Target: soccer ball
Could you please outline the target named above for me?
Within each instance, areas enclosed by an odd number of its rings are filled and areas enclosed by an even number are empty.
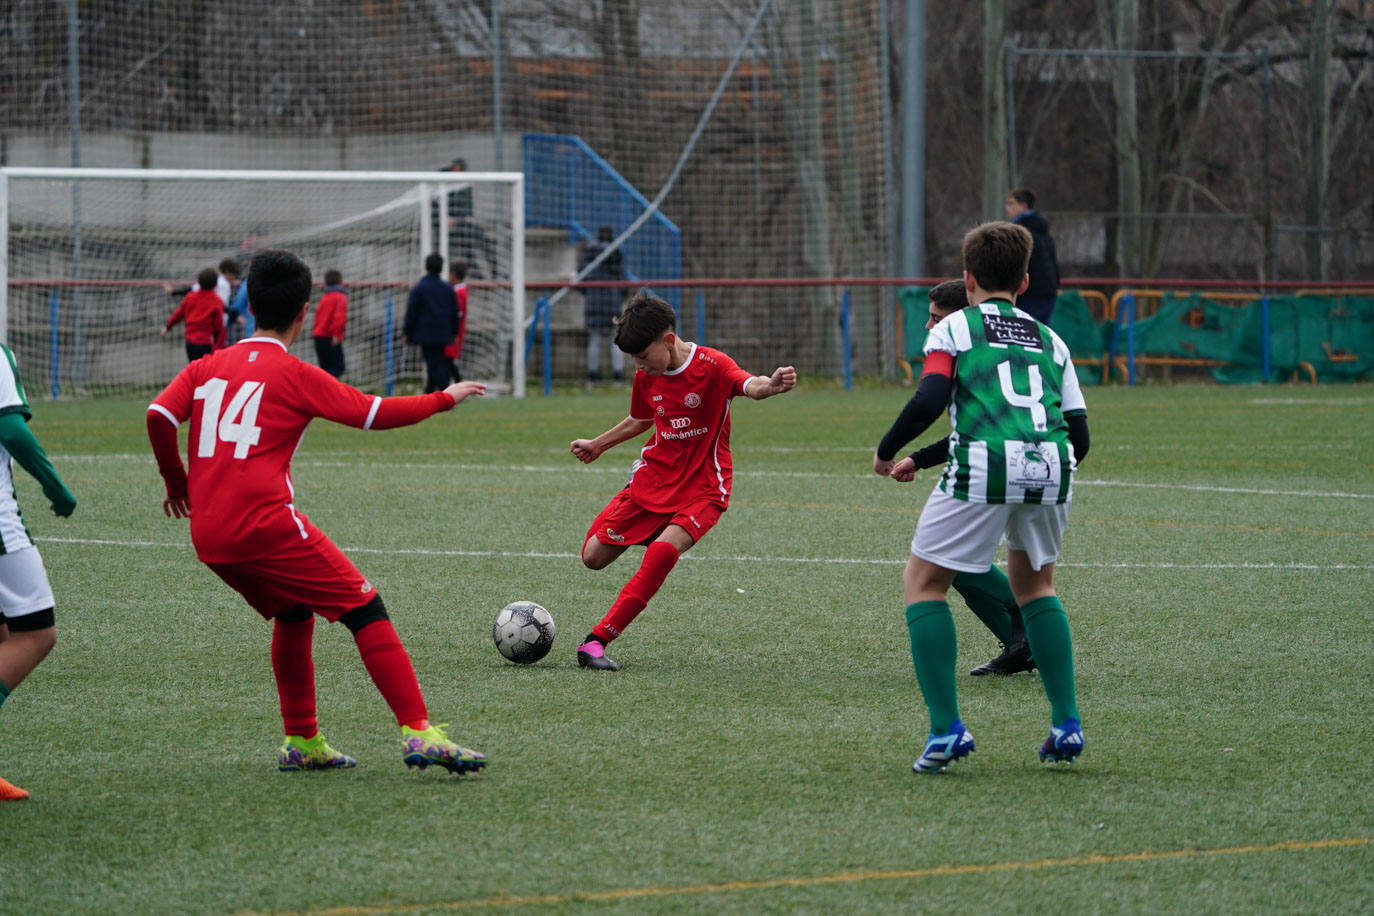
[[[518,601],[507,605],[497,615],[493,628],[493,639],[498,650],[506,658],[518,664],[530,664],[544,658],[551,649],[556,633],[555,624],[549,611],[537,603],[526,601]]]

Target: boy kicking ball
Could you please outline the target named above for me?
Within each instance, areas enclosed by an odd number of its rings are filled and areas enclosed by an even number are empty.
[[[730,401],[741,394],[758,401],[793,389],[797,374],[792,366],[779,367],[769,376],[752,376],[722,352],[681,339],[676,332],[676,317],[670,303],[642,292],[633,297],[616,323],[615,346],[632,357],[636,367],[629,416],[595,438],[573,440],[569,449],[581,461],[589,464],[613,446],[655,430],[633,465],[629,484],[617,493],[592,523],[580,554],[585,566],[596,571],[606,567],[634,544],[646,547],[639,569],[620,591],[610,608],[575,651],[579,666],[595,670],[614,671],[620,668],[604,651],[650,602],[681,555],[710,530],[728,508],[732,479],[730,443]]]

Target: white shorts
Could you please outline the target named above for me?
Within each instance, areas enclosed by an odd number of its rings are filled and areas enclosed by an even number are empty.
[[[986,572],[993,563],[999,545],[1005,540],[1009,548],[1025,552],[1033,569],[1038,570],[1058,558],[1070,504],[977,503],[955,499],[936,487],[921,513],[911,544],[911,554],[941,567],[962,572]]]
[[[16,618],[54,607],[54,597],[37,547],[27,547],[15,552],[0,554],[0,618]]]

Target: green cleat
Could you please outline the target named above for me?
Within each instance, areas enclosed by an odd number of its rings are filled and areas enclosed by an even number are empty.
[[[339,752],[328,745],[320,732],[310,739],[294,735],[287,736],[278,754],[278,769],[287,772],[355,767],[356,759]]]
[[[487,759],[483,754],[460,746],[449,740],[445,732],[446,725],[431,727],[421,731],[402,726],[403,759],[408,767],[418,767],[423,769],[431,765],[439,765],[454,773],[476,772],[487,764]]]

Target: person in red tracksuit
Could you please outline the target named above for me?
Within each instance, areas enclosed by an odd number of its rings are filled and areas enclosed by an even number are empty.
[[[401,752],[406,766],[441,766],[453,773],[474,772],[487,764],[486,756],[449,741],[441,726],[432,725],[412,664],[378,594],[346,555],[297,508],[289,463],[310,422],[317,416],[360,429],[387,429],[415,424],[486,390],[483,384],[465,381],[425,395],[387,398],[367,395],[287,352],[302,332],[312,287],[310,269],[289,251],[267,249],[254,256],[246,283],[256,326],[254,335],[186,366],[148,407],[147,430],[167,494],[162,506],[169,517],[190,519],[190,537],[199,559],[273,625],[271,659],[286,737],[277,757],[279,770],[352,768],[356,760],[329,747],[317,725],[312,641],[315,616],[343,624],[351,633],[367,671],[401,727]],[[177,429],[186,422],[189,471],[182,464]]]
[[[218,276],[214,268],[205,268],[199,272],[197,279],[198,286],[185,294],[177,308],[168,319],[162,331],[164,337],[179,322],[185,321],[185,342],[188,362],[193,362],[224,346],[226,335],[224,302],[215,291]]]
[[[342,346],[346,324],[347,298],[341,287],[342,275],[337,269],[328,269],[325,274],[326,289],[316,309],[312,335],[319,366],[336,379],[342,376],[345,366],[344,354]]]

